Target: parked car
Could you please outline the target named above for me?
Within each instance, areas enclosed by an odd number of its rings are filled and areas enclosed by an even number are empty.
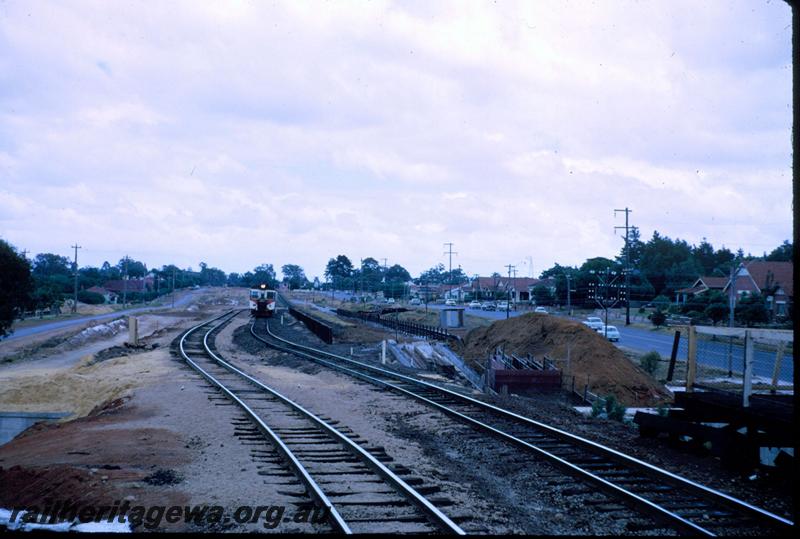
[[[585,322],[583,323],[592,329],[597,330],[604,326],[602,319],[598,317],[591,316],[586,318]]]
[[[620,334],[618,330],[615,326],[605,326],[605,325],[596,331],[600,334],[606,337],[610,341],[620,341]]]
[[[388,298],[386,302],[388,304],[395,304],[395,299],[393,298]]]
[[[548,312],[545,307],[539,306],[537,306],[534,310],[535,313],[540,313],[547,314]]]
[[[448,299],[445,301],[445,305],[448,306],[456,306],[456,301],[453,299]]]
[[[415,297],[416,298],[412,298],[409,303],[411,305],[419,305],[421,304],[421,300],[420,299]]]
[[[476,300],[472,300],[468,305],[469,308],[474,309],[480,309],[482,305],[481,304],[479,301]]]
[[[496,310],[500,311],[504,311],[509,309],[510,307],[509,302],[507,301],[501,301],[497,303]]]
[[[481,305],[481,309],[487,311],[495,311],[496,309],[496,305],[492,302],[485,302]]]

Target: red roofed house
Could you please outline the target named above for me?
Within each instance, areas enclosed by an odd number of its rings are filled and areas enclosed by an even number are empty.
[[[691,287],[676,290],[677,301],[681,303],[685,303],[690,295],[695,296],[704,293],[709,290],[716,290],[722,292],[725,288],[730,279],[727,277],[705,276],[701,276],[693,283]]]
[[[767,308],[774,316],[783,317],[787,314],[788,306],[793,300],[793,262],[777,262],[756,260],[740,264],[734,277],[734,288],[737,300],[745,294],[762,294],[767,302]],[[724,291],[728,290],[727,284]]]
[[[152,291],[154,288],[154,278],[149,276],[142,278],[136,278],[124,280],[111,280],[104,283],[103,287],[110,291],[120,294],[124,292],[143,292]]]
[[[467,290],[478,295],[481,299],[488,298],[496,299],[499,294],[505,295],[506,291],[510,292],[511,298],[513,302],[523,302],[532,300],[532,290],[535,286],[542,285],[546,286],[554,291],[555,287],[554,283],[547,279],[543,280],[526,277],[514,277],[510,278],[498,275],[489,277],[479,277],[470,281],[469,285],[465,285]]]

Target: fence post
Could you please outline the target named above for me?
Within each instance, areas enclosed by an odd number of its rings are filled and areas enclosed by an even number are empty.
[[[754,353],[753,339],[750,330],[745,330],[744,362],[743,395],[743,407],[749,407],[750,403],[750,396],[752,392],[752,381]]]
[[[775,393],[777,389],[778,381],[782,359],[785,351],[786,345],[786,341],[781,341],[779,344],[777,349],[774,367],[772,379],[772,385],[771,392]]]
[[[387,341],[384,339],[382,342],[381,358],[381,362],[384,366],[386,363],[386,357]]]
[[[686,392],[692,393],[696,375],[696,367],[697,335],[695,326],[689,326],[688,331],[688,345],[687,362],[686,385]]]
[[[666,381],[672,381],[677,355],[679,345],[680,335],[680,331],[676,330],[675,332],[673,344],[667,376]]]

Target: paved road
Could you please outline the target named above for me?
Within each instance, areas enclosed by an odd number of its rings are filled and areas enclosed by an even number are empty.
[[[120,316],[134,314],[139,312],[171,308],[171,304],[157,307],[141,307],[128,309],[104,314],[88,316],[63,320],[15,330],[11,335],[1,340],[0,343],[13,341],[24,337],[46,332],[56,329],[60,329],[78,325],[93,321],[99,321],[116,318]],[[175,300],[175,307],[181,307],[190,302],[193,294],[189,293]]]

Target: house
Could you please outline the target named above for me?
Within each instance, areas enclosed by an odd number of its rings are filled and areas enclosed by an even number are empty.
[[[533,288],[542,284],[546,286],[551,287],[553,292],[555,291],[555,282],[550,279],[543,280],[534,278],[524,277],[514,277],[510,278],[498,275],[487,277],[479,277],[471,280],[469,284],[464,285],[465,291],[469,292],[479,299],[497,299],[499,295],[505,297],[508,292],[513,302],[526,302],[531,300],[533,296],[532,292]]]
[[[676,302],[681,303],[685,303],[690,296],[695,297],[710,290],[714,290],[722,292],[730,279],[727,277],[705,276],[701,276],[689,287],[676,290]]]
[[[92,286],[85,291],[102,295],[104,297],[105,303],[116,303],[118,295],[112,291],[109,290],[103,287],[96,286]]]
[[[103,288],[116,293],[119,294],[134,292],[145,292],[154,290],[154,279],[148,275],[147,277],[142,278],[111,280],[104,283]]]
[[[793,262],[780,262],[756,260],[740,264],[734,276],[733,284],[737,302],[746,294],[761,294],[766,300],[768,309],[773,316],[782,317],[787,315],[789,303],[793,302]],[[726,293],[729,289],[730,283],[722,290]]]

